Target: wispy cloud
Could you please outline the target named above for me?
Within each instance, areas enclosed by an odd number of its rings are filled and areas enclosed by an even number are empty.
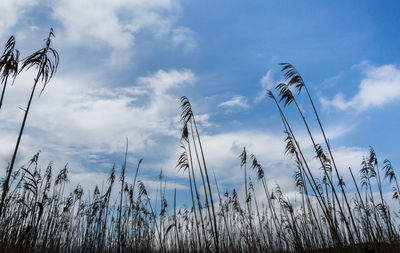
[[[175,46],[182,46],[185,51],[190,51],[196,48],[197,46],[197,42],[195,39],[193,31],[186,27],[179,27],[172,30],[172,41]]]
[[[339,93],[331,100],[322,97],[321,101],[324,106],[333,107],[343,110],[352,109],[358,111],[362,111],[374,107],[380,107],[392,101],[399,100],[400,96],[400,69],[396,66],[391,64],[379,66],[372,66],[366,63],[362,63],[360,66],[364,68],[362,72],[366,75],[361,81],[358,93],[351,98],[347,100],[343,94]]]
[[[40,2],[37,0],[15,0],[11,1],[0,1],[0,11],[1,15],[0,22],[0,38],[4,36],[4,35],[8,36],[10,29],[14,27],[17,23],[26,18],[26,14],[31,8]]]
[[[247,102],[247,98],[243,96],[238,96],[240,95],[232,97],[230,100],[221,103],[217,106],[222,107],[236,107],[234,106],[240,107],[245,109],[249,108],[249,106]]]
[[[324,79],[321,84],[322,88],[330,88],[335,86],[343,76],[343,72],[341,72],[335,75]]]
[[[266,89],[270,89],[273,87],[274,83],[274,81],[272,77],[272,70],[268,70],[266,74],[262,77],[260,81],[261,89],[258,94],[254,99],[254,103],[258,103],[265,97],[266,93]]]

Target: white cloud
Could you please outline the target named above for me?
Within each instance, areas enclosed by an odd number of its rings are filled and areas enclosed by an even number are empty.
[[[172,41],[175,46],[180,46],[182,45],[185,51],[189,51],[194,49],[197,47],[197,43],[195,39],[194,40],[194,35],[193,31],[192,31],[186,27],[180,27],[172,30]]]
[[[212,185],[214,185],[213,172],[214,170],[221,192],[228,188],[231,193],[233,187],[240,190],[244,179],[244,170],[240,166],[240,161],[238,157],[245,146],[248,153],[248,170],[255,184],[257,180],[255,172],[250,169],[250,154],[255,154],[257,158],[263,166],[267,180],[275,180],[282,175],[283,170],[290,178],[292,174],[292,161],[284,155],[284,150],[283,135],[277,135],[272,133],[247,130],[208,135],[206,134],[201,135],[201,139],[209,175],[212,180]],[[164,162],[166,175],[178,177],[187,178],[187,174],[182,172],[178,173],[176,168],[177,160],[182,150],[177,147],[174,154],[170,156],[169,160]],[[195,170],[198,178],[201,178],[196,166]]]
[[[214,124],[210,123],[209,118],[210,118],[210,114],[196,114],[195,117],[196,119],[196,123],[200,125],[200,130],[201,132],[201,128],[207,128],[213,126],[213,125]]]
[[[233,187],[242,191],[244,180],[244,170],[240,166],[239,155],[245,146],[248,153],[248,175],[252,177],[254,185],[258,185],[255,171],[250,168],[250,154],[254,154],[262,165],[270,188],[279,184],[284,192],[293,194],[296,190],[294,184],[293,175],[295,170],[294,161],[292,158],[284,154],[285,146],[283,133],[278,134],[273,132],[266,132],[245,130],[239,131],[209,135],[202,135],[201,139],[207,165],[211,178],[214,169],[220,189],[223,193],[228,188],[230,192]],[[333,148],[333,153],[339,172],[349,186],[349,188],[352,181],[347,167],[352,167],[354,171],[358,170],[363,156],[367,154],[368,150],[356,147],[351,147],[341,146]],[[315,177],[322,178],[323,174],[320,163],[315,157],[315,153],[308,139],[306,141],[306,133],[302,133],[298,135],[298,140],[311,169]],[[187,177],[187,174],[177,173],[175,166],[181,150],[177,148],[175,154],[171,156],[169,160],[162,163],[167,165],[165,173],[170,176],[176,176]],[[328,136],[332,140],[347,133],[343,130],[337,130],[341,127],[337,127],[327,131]],[[333,182],[338,182],[335,177]],[[316,139],[323,139],[317,136]],[[260,197],[264,194],[261,192]]]
[[[266,89],[270,89],[272,88],[274,84],[274,80],[272,78],[272,70],[268,70],[266,74],[260,79],[261,89],[257,96],[254,98],[254,102],[257,103],[259,102],[265,97],[266,93]]]
[[[389,64],[380,66],[378,67],[369,65],[364,63],[360,65],[364,67],[363,73],[366,75],[361,81],[358,92],[355,96],[348,100],[347,101],[342,93],[337,94],[332,100],[321,98],[321,101],[324,106],[330,106],[335,107],[341,110],[353,109],[357,111],[361,111],[373,107],[381,107],[385,104],[399,99],[400,95],[400,70],[397,66]]]
[[[175,141],[179,136],[179,101],[171,95],[173,89],[178,89],[182,85],[195,83],[197,77],[189,70],[174,70],[166,71],[160,70],[149,76],[139,78],[137,84],[122,88],[106,88],[98,78],[91,76],[79,76],[73,77],[57,76],[49,85],[40,98],[35,96],[21,145],[21,156],[24,162],[39,149],[43,150],[40,161],[56,161],[57,168],[61,168],[69,161],[71,188],[80,182],[85,188],[103,184],[108,176],[104,168],[94,172],[88,168],[105,162],[107,172],[112,166],[103,159],[103,154],[123,153],[125,137],[129,137],[129,153],[136,153],[140,151],[153,152],[156,146],[167,146],[159,137],[172,137]],[[221,191],[235,187],[241,189],[243,182],[243,172],[238,157],[244,146],[249,153],[255,154],[264,167],[266,177],[271,188],[277,183],[286,191],[294,192],[292,177],[293,173],[293,161],[284,155],[284,135],[280,133],[245,130],[218,134],[202,134],[201,138],[208,168],[215,171]],[[0,142],[4,144],[0,149],[1,166],[5,168],[13,147],[22,113],[18,106],[24,107],[30,90],[31,72],[20,76],[14,86],[9,89],[4,106],[0,114]],[[187,190],[187,186],[174,178],[187,176],[177,172],[175,166],[177,161],[179,145],[176,140],[176,146],[163,151],[167,156],[154,162],[166,173],[168,179],[167,188]],[[334,150],[337,163],[345,175],[348,166],[356,167],[361,160],[363,149],[340,147]],[[148,175],[141,174],[140,178],[149,189],[157,189],[159,182]],[[298,138],[306,152],[307,157],[311,160],[313,156],[311,146],[306,144],[306,138]],[[333,139],[346,133],[341,127],[326,132]],[[206,127],[209,117],[208,113],[196,116],[200,124]],[[312,163],[314,172],[321,173],[317,163]],[[256,186],[255,172],[249,172]],[[92,164],[84,166],[80,161],[90,162]],[[317,141],[322,138],[316,136]],[[147,163],[145,168],[150,168]]]
[[[334,87],[338,83],[341,78],[343,78],[343,72],[341,72],[336,75],[326,78],[322,81],[321,86],[324,88],[329,88]]]
[[[11,28],[12,28],[20,21],[26,17],[26,13],[34,6],[38,4],[39,0],[2,0],[0,3],[0,11],[1,15],[0,20],[0,37],[3,37],[4,35],[8,36]]]
[[[168,90],[172,88],[178,86],[176,85],[184,82],[192,84],[198,80],[190,70],[186,70],[186,69],[181,71],[173,70],[167,72],[163,70],[159,70],[153,75],[139,78],[139,83],[144,86],[148,86],[152,88],[154,92],[158,95],[160,95],[164,93]]]
[[[171,190],[175,189],[180,190],[188,190],[188,188],[187,186],[182,184],[176,183],[172,181],[167,179],[167,181],[165,185],[167,190]],[[147,189],[155,190],[155,191],[159,190],[160,186],[160,182],[156,180],[152,180],[142,179],[141,181],[143,182]],[[164,181],[163,184],[164,186]]]
[[[23,137],[19,154],[25,160],[41,148],[44,161],[56,160],[61,164],[68,162],[73,163],[75,172],[83,173],[87,170],[82,166],[81,161],[89,162],[94,159],[96,154],[109,154],[122,153],[124,149],[125,137],[129,138],[129,153],[145,152],[155,148],[162,138],[169,137],[178,138],[177,122],[179,118],[179,100],[171,94],[171,90],[186,84],[193,84],[196,80],[195,75],[189,70],[178,71],[174,70],[166,71],[160,70],[152,75],[138,79],[138,83],[128,87],[112,88],[106,88],[99,77],[87,76],[58,76],[50,82],[41,97],[35,96],[32,105]],[[23,115],[23,111],[19,107],[25,108],[33,79],[33,73],[27,71],[18,77],[15,84],[7,90],[4,105],[0,113],[0,142],[4,145],[0,147],[1,168],[5,167],[11,155]]]
[[[263,165],[266,171],[282,168],[279,164],[285,163],[286,166],[290,163],[283,153],[284,149],[283,137],[279,135],[274,135],[270,133],[265,133],[257,131],[239,131],[237,132],[226,133],[214,135],[207,135],[202,138],[204,144],[205,154],[209,167],[214,169],[216,171],[216,175],[222,179],[221,183],[230,183],[241,182],[243,178],[242,171],[238,157],[245,146],[248,153],[254,153]],[[276,175],[275,173],[269,173],[268,178],[272,177]]]
[[[245,109],[249,108],[249,105],[247,103],[247,98],[243,96],[235,96],[230,99],[230,100],[223,102],[218,105],[220,107],[232,107],[237,106]]]
[[[108,177],[104,170],[110,170],[112,165],[103,156],[109,154],[124,153],[125,137],[129,138],[129,154],[152,152],[159,146],[168,146],[163,138],[168,137],[176,141],[175,146],[162,151],[164,156],[145,168],[163,168],[169,179],[185,175],[178,174],[175,166],[177,161],[179,149],[178,139],[180,126],[179,119],[179,100],[172,95],[173,90],[185,85],[193,85],[198,78],[189,70],[160,70],[151,75],[139,78],[132,86],[112,88],[97,76],[90,75],[66,76],[59,75],[51,81],[41,97],[35,96],[28,120],[26,130],[22,139],[20,156],[24,162],[39,149],[43,150],[40,161],[56,160],[58,168],[62,168],[65,163],[69,162],[73,187],[78,182],[84,185],[99,185]],[[210,169],[214,169],[222,190],[243,184],[243,173],[238,157],[244,146],[251,153],[255,154],[264,167],[266,176],[273,184],[278,183],[286,190],[293,190],[289,183],[293,173],[293,161],[284,155],[284,135],[276,133],[245,130],[218,134],[201,134],[206,160]],[[0,112],[0,142],[4,144],[0,149],[1,167],[5,167],[9,160],[23,113],[18,107],[24,107],[31,87],[33,73],[28,72],[20,75],[14,86],[9,88],[4,106]],[[359,162],[360,156],[357,150],[344,149],[344,155],[337,155],[349,161],[353,158]],[[209,114],[200,114],[195,117],[201,127],[210,127]],[[333,139],[346,133],[346,129],[338,127],[326,131],[328,136]],[[305,138],[299,138],[303,148],[310,152],[311,160],[311,147]],[[100,173],[89,171],[89,166],[102,166]],[[181,189],[186,187],[172,181],[171,187]],[[80,161],[89,162],[89,165],[83,165]],[[338,158],[336,163],[341,164],[342,159]],[[323,138],[316,135],[317,142]],[[318,172],[318,165],[314,168]]]
[[[182,10],[179,0],[92,0],[88,1],[70,0],[43,1],[37,0],[5,0],[0,2],[0,10],[2,14],[0,18],[0,38],[9,34],[11,29],[18,25],[18,30],[13,32],[19,39],[28,37],[27,33],[40,29],[37,25],[40,17],[28,15],[34,7],[49,8],[52,12],[50,16],[61,24],[61,28],[55,26],[57,37],[63,38],[57,44],[85,48],[105,52],[109,57],[108,63],[112,66],[122,66],[130,60],[134,53],[135,41],[141,33],[149,33],[158,39],[166,39],[172,46],[181,47],[185,51],[190,51],[198,46],[193,31],[187,27],[175,25]]]
[[[97,50],[110,49],[111,53],[110,57],[111,65],[119,65],[127,62],[131,57],[133,52],[131,49],[134,45],[137,34],[144,30],[149,31],[157,37],[172,36],[172,43],[181,45],[185,48],[192,48],[195,44],[190,28],[181,27],[173,29],[174,24],[181,9],[179,2],[174,0],[115,0],[111,1],[105,0],[94,0],[90,1],[72,0],[59,0],[52,3],[53,13],[53,18],[59,21],[65,29],[62,36],[68,43]]]

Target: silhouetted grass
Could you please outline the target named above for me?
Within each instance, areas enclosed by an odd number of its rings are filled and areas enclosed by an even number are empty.
[[[178,159],[177,167],[181,173],[187,173],[191,199],[191,208],[176,208],[176,190],[174,191],[173,208],[168,209],[168,201],[165,195],[166,183],[161,170],[159,177],[159,190],[155,201],[151,201],[146,188],[138,175],[142,159],[138,163],[133,180],[126,177],[128,146],[127,141],[124,161],[119,178],[120,183],[116,184],[116,167],[112,167],[105,187],[97,187],[88,191],[78,184],[72,192],[65,191],[69,180],[67,164],[57,175],[53,175],[53,163],[49,163],[44,171],[38,166],[40,153],[35,154],[28,163],[17,169],[13,169],[33,95],[39,82],[43,83],[43,90],[55,73],[59,59],[57,52],[50,45],[54,30],[50,30],[45,47],[22,60],[22,68],[18,70],[19,52],[14,48],[15,40],[11,37],[0,60],[0,68],[3,100],[8,77],[16,78],[21,70],[33,67],[37,72],[12,159],[6,171],[6,176],[2,183],[2,196],[0,206],[0,250],[11,252],[223,252],[400,252],[398,206],[389,206],[383,192],[384,184],[391,184],[393,191],[393,199],[399,200],[400,191],[395,170],[387,159],[381,166],[374,150],[370,148],[369,156],[363,158],[359,171],[360,179],[358,183],[350,167],[352,182],[345,182],[335,162],[334,156],[310,93],[298,71],[288,63],[282,64],[286,82],[276,85],[279,96],[275,97],[272,91],[267,91],[282,120],[286,146],[284,152],[295,161],[294,182],[301,197],[296,203],[284,195],[280,187],[269,185],[265,171],[259,160],[244,147],[242,153],[238,155],[238,166],[242,166],[245,198],[239,199],[236,188],[224,193],[220,192],[214,171],[207,166],[204,150],[193,110],[187,97],[182,97],[181,116],[182,127],[181,140],[182,153]],[[289,105],[294,105],[312,143],[313,157],[307,157],[284,110]],[[298,97],[304,91],[312,108],[324,141],[321,145],[317,143],[312,129],[296,99],[293,90],[297,90]],[[315,173],[310,161],[314,157],[319,163],[320,173]],[[354,184],[355,192],[348,191],[347,184]],[[258,186],[264,193],[261,197],[255,194]],[[249,170],[255,171],[257,178],[252,178]],[[214,177],[214,184],[210,179],[211,172]]]

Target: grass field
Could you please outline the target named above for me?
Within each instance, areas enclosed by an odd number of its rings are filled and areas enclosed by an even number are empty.
[[[309,90],[295,67],[288,63],[281,63],[283,75],[286,81],[276,85],[275,90],[268,90],[269,98],[275,102],[276,112],[280,117],[285,135],[286,153],[295,162],[294,183],[302,198],[295,204],[284,194],[279,186],[268,185],[265,172],[257,157],[244,148],[237,161],[242,168],[245,198],[240,200],[236,188],[228,192],[220,191],[214,171],[208,168],[204,150],[208,148],[202,145],[195,113],[187,97],[181,97],[181,155],[177,158],[177,171],[184,172],[187,177],[191,199],[190,208],[176,207],[176,190],[174,199],[166,199],[164,177],[160,174],[158,200],[151,200],[144,184],[138,176],[142,160],[136,165],[134,178],[126,178],[127,143],[123,169],[111,168],[106,187],[86,189],[79,185],[71,192],[66,191],[69,180],[67,165],[56,176],[51,162],[41,171],[39,164],[40,153],[35,154],[25,165],[18,168],[15,162],[33,96],[44,89],[56,72],[59,59],[57,51],[51,47],[51,40],[54,35],[51,30],[43,48],[23,59],[19,59],[19,53],[15,48],[15,38],[11,37],[0,60],[2,100],[10,83],[23,71],[31,68],[37,71],[32,88],[12,158],[2,181],[2,195],[0,205],[0,251],[18,252],[238,252],[400,252],[399,235],[399,198],[400,190],[394,168],[389,161],[379,162],[374,149],[370,148],[369,156],[361,160],[361,169],[348,168],[353,180],[345,182],[335,162],[335,157]],[[309,158],[299,143],[284,109],[289,106],[294,107],[307,130],[308,137],[312,143],[313,155]],[[298,96],[304,96],[311,106],[323,143],[316,143],[316,138],[297,101]],[[383,188],[390,185],[392,189],[392,197],[388,198]],[[318,163],[318,174],[309,161],[314,158]],[[257,178],[250,178],[249,171],[256,171]],[[262,197],[256,194],[257,188],[263,191]]]

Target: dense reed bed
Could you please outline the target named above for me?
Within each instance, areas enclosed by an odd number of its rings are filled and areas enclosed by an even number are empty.
[[[36,154],[24,165],[16,169],[15,160],[33,96],[39,83],[43,84],[42,91],[56,72],[59,58],[57,52],[49,46],[54,33],[51,29],[45,47],[20,61],[14,38],[10,38],[0,59],[1,83],[3,87],[0,104],[1,105],[9,79],[15,79],[22,69],[36,68],[37,72],[14,151],[2,183],[2,192],[0,206],[0,250],[5,251],[60,252],[253,252],[392,252],[399,250],[399,198],[400,190],[394,168],[388,160],[380,163],[373,148],[362,160],[359,168],[348,168],[352,180],[346,182],[342,176],[344,169],[336,166],[334,154],[309,91],[298,71],[291,64],[283,63],[282,68],[286,81],[276,86],[275,93],[269,89],[268,94],[282,120],[286,146],[285,152],[295,163],[294,181],[301,199],[295,201],[284,194],[278,185],[269,185],[268,174],[255,156],[244,147],[237,160],[243,171],[244,198],[239,198],[238,189],[233,189],[229,192],[221,192],[213,170],[208,167],[196,119],[189,100],[185,97],[181,98],[181,117],[182,129],[180,137],[182,152],[177,161],[177,170],[186,175],[191,197],[190,208],[176,207],[176,190],[173,199],[166,200],[166,186],[163,174],[159,175],[159,188],[156,200],[151,200],[145,185],[140,179],[141,159],[136,166],[134,178],[126,178],[128,146],[127,141],[124,162],[121,170],[111,167],[106,186],[87,190],[78,184],[72,192],[68,192],[69,175],[67,165],[55,175],[52,162],[43,168],[39,164],[40,152]],[[285,113],[287,106],[293,106],[307,131],[313,149],[312,156],[302,148],[291,124]],[[298,96],[305,96],[313,110],[319,133],[314,133],[297,101]],[[323,143],[316,143],[315,134],[322,134]],[[391,199],[384,190],[390,185],[393,191]],[[317,168],[310,162],[312,158],[318,162]],[[255,193],[261,190],[263,195]]]

